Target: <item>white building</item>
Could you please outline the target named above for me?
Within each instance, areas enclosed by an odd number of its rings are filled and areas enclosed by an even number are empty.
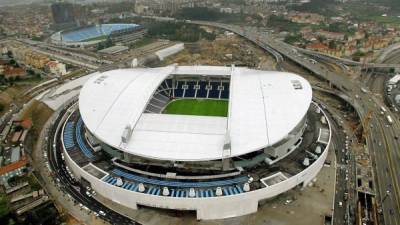
[[[389,78],[388,84],[391,85],[396,85],[400,80],[400,74],[397,74],[394,76],[390,79]]]
[[[61,75],[65,75],[67,74],[66,65],[57,61],[49,61],[46,65],[46,70],[50,73],[54,75],[60,76]]]
[[[312,90],[310,84],[303,78],[292,73],[262,71],[245,68],[201,66],[166,66],[168,67],[123,69],[94,74],[84,85],[79,95],[78,103],[73,105],[64,117],[61,137],[66,163],[78,180],[84,180],[100,195],[118,204],[134,209],[140,205],[180,210],[195,210],[199,219],[218,219],[244,215],[257,211],[259,201],[279,195],[299,185],[304,186],[312,180],[323,166],[329,148],[331,133],[329,122],[320,107],[312,101]],[[227,116],[198,116],[169,114],[163,113],[165,107],[172,102],[187,99],[211,99],[229,102]],[[111,166],[101,168],[97,166],[102,154],[109,155],[112,160],[105,162]]]
[[[229,14],[233,13],[233,12],[232,8],[224,7],[226,8],[220,8],[220,12],[222,13],[226,13]]]

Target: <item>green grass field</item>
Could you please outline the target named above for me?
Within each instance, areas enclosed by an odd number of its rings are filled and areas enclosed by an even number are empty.
[[[106,35],[102,35],[100,36],[91,38],[83,40],[82,42],[87,42],[92,41],[103,40],[107,39],[108,36]]]
[[[217,116],[226,117],[228,112],[228,100],[222,100],[200,99],[179,99],[181,100],[176,100],[169,103],[165,109],[163,113],[168,114],[188,115],[211,116]]]

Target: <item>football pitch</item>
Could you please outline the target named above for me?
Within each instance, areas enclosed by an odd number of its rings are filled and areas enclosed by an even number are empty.
[[[228,100],[222,100],[200,99],[178,99],[170,102],[164,110],[163,113],[168,114],[188,115],[209,116],[217,116],[226,117],[228,112]]]

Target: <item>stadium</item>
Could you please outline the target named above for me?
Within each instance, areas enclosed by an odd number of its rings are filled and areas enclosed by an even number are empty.
[[[110,37],[111,39],[115,39],[117,41],[135,41],[143,36],[145,31],[144,27],[140,25],[134,24],[100,24],[91,26],[83,27],[62,31],[57,32],[52,35],[51,38],[52,43],[65,46],[74,47],[85,47],[94,45],[106,40]]]
[[[310,84],[300,76],[284,72],[270,72],[238,67],[196,66],[178,66],[174,65],[157,68],[140,68],[115,70],[94,74],[83,86],[78,97],[65,106],[61,112],[56,133],[57,149],[63,152],[63,159],[76,180],[95,191],[97,195],[129,209],[139,209],[143,206],[196,212],[197,219],[219,219],[239,216],[257,212],[260,201],[274,197],[296,187],[303,187],[312,181],[324,164],[331,139],[331,130],[328,118],[318,104],[312,101],[312,90]]]

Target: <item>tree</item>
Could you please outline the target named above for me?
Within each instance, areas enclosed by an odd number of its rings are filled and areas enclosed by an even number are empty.
[[[335,49],[336,49],[336,45],[337,46],[335,41],[331,40],[328,45],[330,47],[328,48]]]
[[[111,36],[108,36],[106,41],[105,42],[105,46],[106,48],[111,47],[113,43],[111,38],[109,37]]]
[[[204,30],[197,25],[192,24],[180,23],[164,22],[159,23],[155,23],[148,27],[148,36],[151,38],[160,38],[172,40],[174,41],[193,42],[199,41],[202,37],[208,40],[213,40],[217,37],[215,33],[209,33]]]
[[[2,194],[0,194],[0,218],[5,216],[6,215],[10,212],[9,201],[6,195]]]
[[[284,42],[291,44],[298,42],[304,41],[303,40],[303,39],[301,35],[302,34],[296,34],[294,35],[289,35],[285,37]]]
[[[210,9],[206,7],[196,7],[192,8],[183,8],[178,12],[177,17],[177,18],[181,19],[185,19],[204,20],[209,20],[207,21],[217,20],[223,16],[223,14],[214,9]]]
[[[11,218],[8,220],[8,225],[15,225],[16,224],[14,220]]]
[[[305,25],[297,23],[288,20],[282,16],[271,15],[268,19],[267,26],[277,28],[284,31],[292,32],[296,33]]]
[[[306,3],[300,5],[294,4],[291,6],[289,6],[290,8],[298,11],[309,12],[317,13],[329,16],[332,15],[336,14],[331,6],[335,4],[334,0],[311,0],[310,2]]]
[[[17,125],[15,128],[15,132],[18,132],[23,130],[24,129],[21,125]]]
[[[4,74],[0,74],[0,82],[1,84],[5,84],[6,82]]]
[[[317,36],[318,41],[321,42],[323,42],[327,39],[325,37],[321,36]]]

